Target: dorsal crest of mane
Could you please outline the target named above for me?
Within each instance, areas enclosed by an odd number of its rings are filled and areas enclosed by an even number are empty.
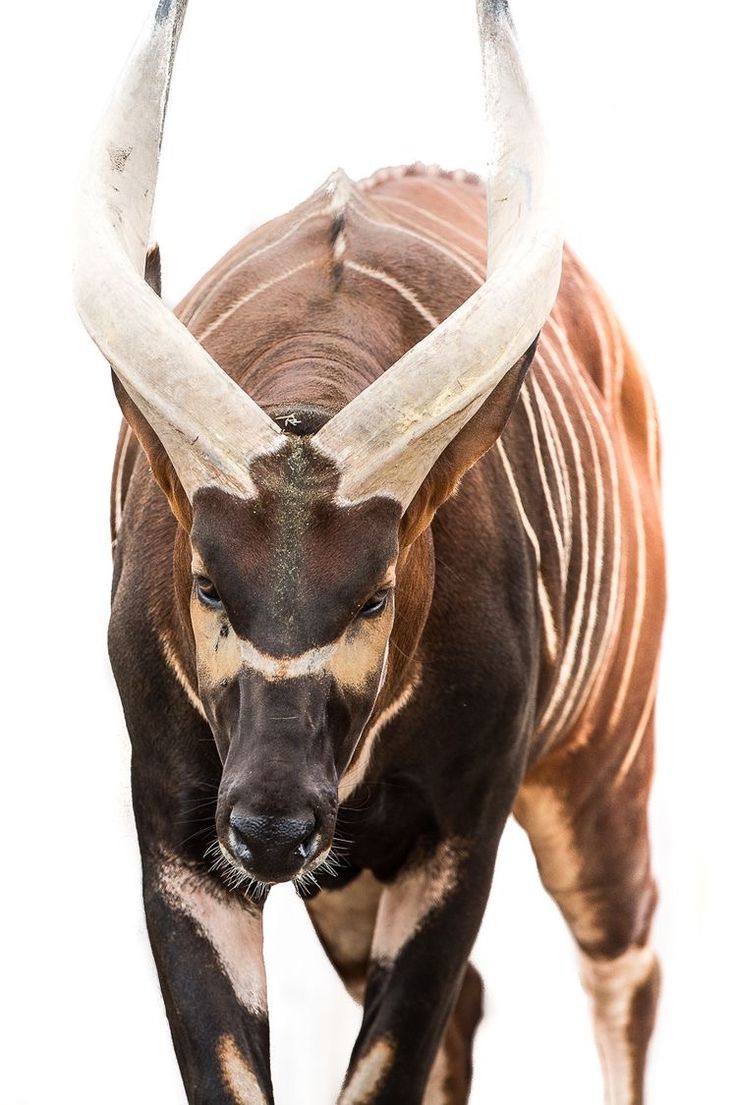
[[[357,184],[338,169],[306,202],[248,235],[201,280],[179,308],[179,315],[222,368],[241,383],[260,404],[271,409],[304,405],[336,411],[453,311],[480,285],[485,271],[485,192],[477,177],[412,166],[384,170]]]

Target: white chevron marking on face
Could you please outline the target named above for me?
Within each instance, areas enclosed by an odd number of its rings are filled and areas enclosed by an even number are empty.
[[[324,672],[335,655],[338,647],[337,641],[318,648],[313,648],[294,656],[274,656],[260,650],[247,639],[237,638],[240,655],[241,664],[261,674],[268,680],[279,680],[313,676]]]
[[[379,689],[384,671],[386,652],[392,621],[391,617],[381,617],[349,629],[334,641],[323,646],[306,650],[299,655],[275,656],[261,650],[247,639],[238,637],[231,629],[225,634],[221,633],[221,624],[219,618],[198,617],[193,613],[198,649],[198,671],[200,686],[212,686],[235,678],[243,669],[257,672],[270,682],[331,674],[341,686],[356,688],[366,685],[375,675]],[[386,608],[387,616],[393,607],[390,603]]]
[[[270,682],[329,675],[340,685],[351,690],[366,689],[373,685],[377,695],[385,675],[386,654],[393,621],[394,600],[391,593],[382,613],[370,619],[355,619],[332,642],[291,655],[274,655],[259,648],[249,639],[238,635],[232,627],[224,610],[207,608],[192,594],[190,610],[197,651],[197,670],[200,694],[206,690],[225,686],[243,671],[256,672]],[[192,566],[195,575],[205,574],[203,565],[196,557]],[[393,587],[394,578],[392,573],[386,580],[386,587]]]

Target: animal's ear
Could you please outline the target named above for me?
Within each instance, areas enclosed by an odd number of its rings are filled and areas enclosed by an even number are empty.
[[[179,522],[188,532],[191,528],[192,518],[191,507],[173,466],[158,437],[147,421],[135,405],[113,371],[112,376],[114,389],[123,414],[145,452],[155,478],[166,496],[172,511]],[[161,297],[161,264],[159,245],[154,245],[149,248],[146,259],[145,274],[146,283]]]
[[[533,344],[514,366],[510,369],[476,413],[444,450],[430,471],[404,515],[401,531],[401,545],[407,547],[430,525],[436,511],[455,491],[464,474],[493,446],[500,435],[515,405],[527,372],[534,358],[538,339]]]
[[[153,244],[147,251],[144,274],[146,282],[160,298],[162,293],[162,279],[160,250],[158,244]]]

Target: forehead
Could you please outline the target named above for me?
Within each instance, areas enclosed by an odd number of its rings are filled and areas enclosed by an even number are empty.
[[[206,571],[218,588],[236,632],[277,653],[293,652],[327,643],[343,630],[346,617],[377,587],[383,584],[398,554],[399,504],[387,497],[375,497],[359,504],[336,504],[337,475],[328,463],[311,449],[307,440],[287,437],[285,448],[274,456],[255,462],[251,471],[258,495],[246,501],[214,488],[205,488],[195,496],[192,537],[195,565]]]

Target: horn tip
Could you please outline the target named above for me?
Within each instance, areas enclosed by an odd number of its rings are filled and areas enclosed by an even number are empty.
[[[155,19],[157,23],[164,23],[169,19],[172,7],[176,2],[176,0],[159,0],[155,15]]]
[[[498,24],[503,23],[513,27],[513,21],[507,0],[476,0],[478,19],[485,33],[491,33]]]
[[[477,0],[478,9],[485,15],[491,17],[497,17],[502,14],[508,16],[510,15],[508,4],[508,0]]]
[[[163,28],[171,27],[176,42],[186,12],[188,0],[159,0],[154,17],[155,26]]]

